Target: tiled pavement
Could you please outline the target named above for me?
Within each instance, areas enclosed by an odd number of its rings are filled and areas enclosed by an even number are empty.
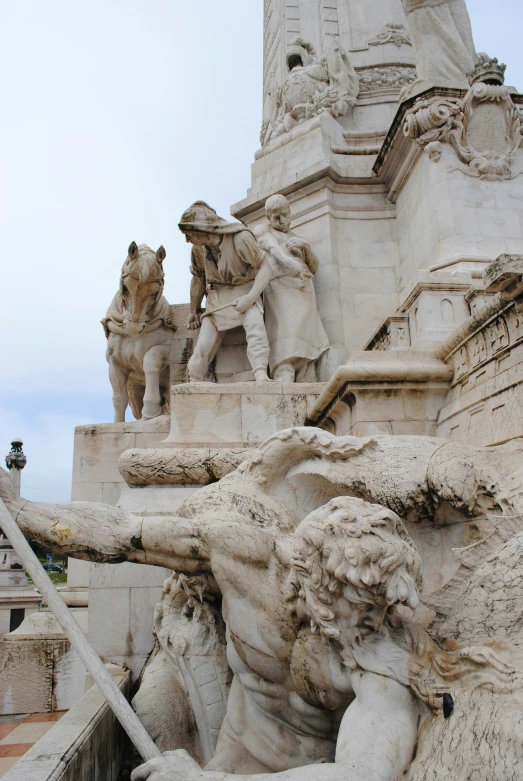
[[[27,715],[5,716],[0,716],[0,778],[2,778],[15,763],[22,756],[65,715],[63,711],[55,713],[47,713]]]

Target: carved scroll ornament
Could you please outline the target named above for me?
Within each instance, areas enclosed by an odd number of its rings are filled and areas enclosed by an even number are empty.
[[[413,139],[436,163],[441,157],[442,143],[450,143],[463,166],[462,170],[470,176],[491,180],[510,179],[513,175],[511,168],[516,152],[522,141],[523,129],[523,115],[520,108],[513,103],[511,92],[508,87],[479,82],[472,85],[464,99],[447,99],[441,96],[418,100],[407,114],[404,123],[404,135]]]

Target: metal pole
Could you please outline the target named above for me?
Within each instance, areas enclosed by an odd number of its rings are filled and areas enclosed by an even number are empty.
[[[34,553],[2,500],[0,498],[0,525],[49,607],[101,692],[108,702],[117,718],[145,762],[162,755],[100,659],[89,643],[80,627],[64,602]]]

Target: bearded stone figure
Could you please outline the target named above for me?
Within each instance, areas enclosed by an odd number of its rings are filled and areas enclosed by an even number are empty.
[[[207,759],[216,723],[195,706],[192,718],[174,711],[175,718],[209,729],[210,740],[189,748],[206,762],[204,769],[181,747],[134,770],[132,781],[307,781],[416,781],[517,779],[523,772],[523,656],[523,630],[515,617],[522,596],[523,522],[522,442],[483,450],[429,437],[336,437],[316,428],[283,430],[266,441],[245,463],[216,483],[194,492],[173,516],[138,516],[99,503],[34,504],[13,498],[6,473],[0,473],[0,490],[24,533],[42,544],[78,558],[108,562],[131,561],[169,567],[184,575],[168,588],[157,625],[162,644],[176,661],[190,691],[204,662],[212,668],[200,681],[200,703],[224,702],[229,685],[217,647],[224,642],[233,676],[224,716],[212,757]],[[405,525],[435,524],[440,512],[487,524],[487,536],[463,551],[464,566],[456,574],[444,625],[430,636],[416,620],[420,602],[422,561]],[[204,606],[207,596],[222,600],[223,632],[217,614]],[[149,702],[161,714],[164,692],[158,688]],[[186,631],[194,648],[194,658],[186,659]],[[212,682],[216,693],[206,700],[203,691]],[[169,728],[169,712],[164,710],[165,727]]]

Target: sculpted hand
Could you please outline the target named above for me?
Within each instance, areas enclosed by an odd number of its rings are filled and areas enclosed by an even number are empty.
[[[294,237],[289,239],[287,243],[287,247],[292,250],[298,250],[300,251],[304,249],[308,246],[308,242],[298,237]]]
[[[203,771],[184,749],[171,752],[166,752],[159,758],[154,759],[137,768],[131,775],[131,781],[221,781],[223,774]]]
[[[191,330],[195,330],[200,328],[201,323],[201,319],[200,314],[196,313],[191,313],[188,318],[187,323],[187,328]]]
[[[249,309],[252,307],[256,299],[253,299],[250,295],[245,295],[233,302],[234,307],[237,311],[241,313],[245,313]]]

